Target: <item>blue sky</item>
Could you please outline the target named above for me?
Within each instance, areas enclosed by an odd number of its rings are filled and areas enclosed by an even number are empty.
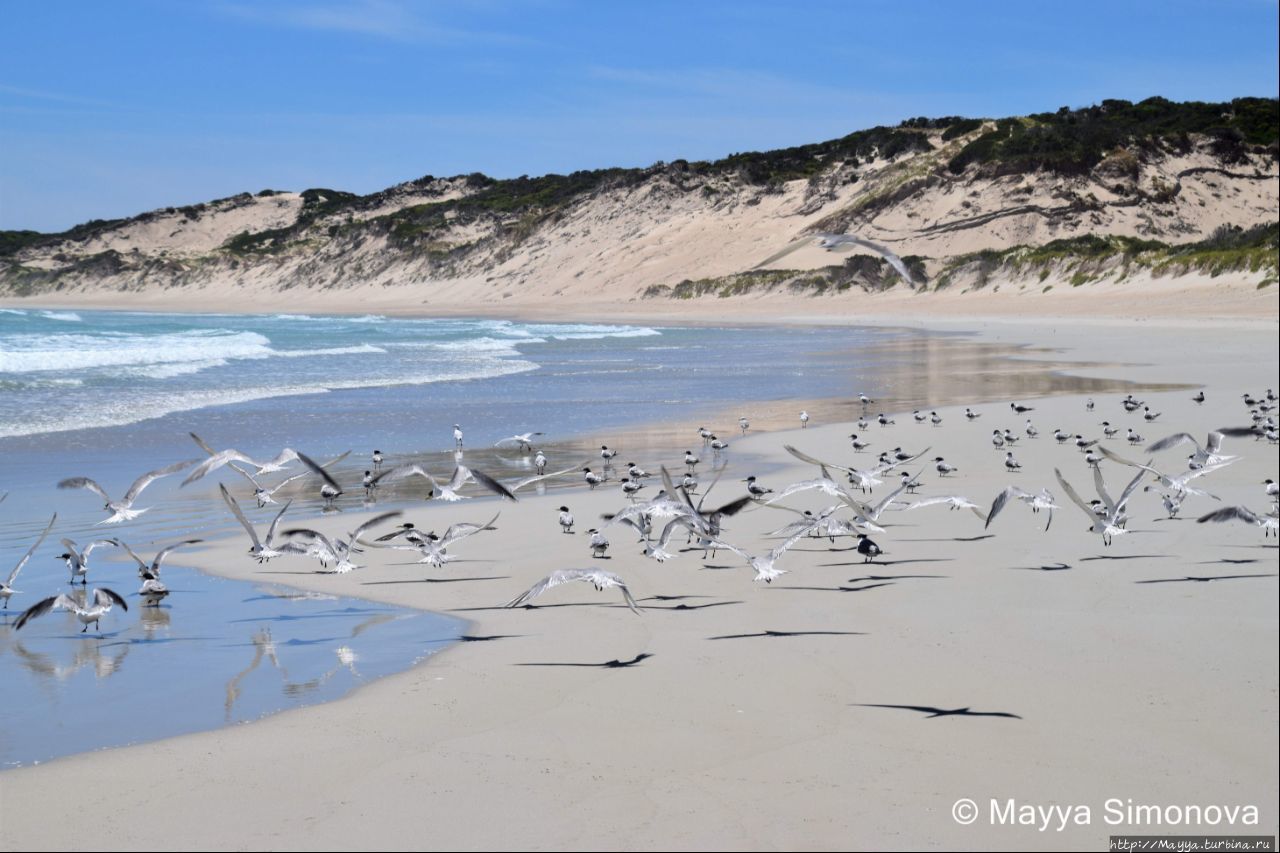
[[[559,2],[555,0],[212,2],[10,0],[4,4],[4,49],[0,53],[0,227],[60,230],[75,223],[258,190],[329,187],[365,193],[414,177],[479,171],[502,177],[685,158],[699,159],[815,141],[918,115],[998,116],[1084,105],[1109,97],[1214,100],[1277,93],[1277,1],[1269,0],[1038,3],[872,2]]]

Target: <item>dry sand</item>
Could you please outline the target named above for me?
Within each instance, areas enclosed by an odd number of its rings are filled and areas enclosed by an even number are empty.
[[[1057,465],[1086,497],[1093,491],[1082,455],[1048,437],[1055,426],[1097,435],[1101,419],[1135,427],[1152,439],[1183,428],[1196,435],[1243,419],[1240,394],[1278,386],[1275,323],[1056,323],[916,318],[932,326],[971,329],[992,340],[1046,343],[1063,351],[1036,355],[1126,364],[1088,373],[1207,387],[1211,403],[1196,408],[1188,390],[1145,395],[1163,415],[1157,428],[1123,413],[1116,396],[1100,397],[1092,414],[1079,396],[1029,401],[1043,437],[1016,446],[1023,473],[1009,476],[987,440],[992,428],[1023,425],[1004,405],[987,405],[973,424],[949,408],[939,429],[900,419],[895,427],[869,430],[876,449],[931,447],[961,468],[947,483],[927,468],[922,496],[956,492],[986,502],[1008,483],[1051,488],[1063,504],[1048,532],[1020,505],[1006,510],[987,538],[973,514],[936,508],[890,514],[883,562],[865,566],[849,542],[804,541],[781,561],[790,573],[770,585],[756,584],[738,557],[687,552],[664,565],[650,561],[615,527],[610,561],[591,561],[585,535],[561,535],[554,507],[569,502],[582,529],[623,502],[617,487],[563,492],[503,506],[499,532],[468,539],[444,569],[396,565],[405,555],[371,555],[369,567],[345,576],[318,576],[300,561],[276,560],[263,569],[244,559],[240,541],[218,543],[189,559],[210,572],[461,614],[473,620],[470,633],[504,638],[465,643],[336,702],[275,716],[254,724],[66,759],[0,774],[2,849],[82,847],[86,828],[103,849],[144,848],[591,848],[1099,848],[1118,827],[1106,825],[1104,804],[1256,805],[1258,826],[1129,827],[1133,833],[1276,833],[1277,824],[1277,549],[1245,525],[1200,526],[1190,519],[1209,505],[1191,501],[1182,520],[1168,521],[1151,494],[1135,498],[1129,532],[1105,549],[1052,479]],[[719,498],[730,499],[754,466],[772,464],[771,487],[813,475],[780,450],[785,442],[845,464],[858,460],[847,447],[848,423],[735,440]],[[530,610],[495,609],[553,569],[594,564],[622,574],[644,606],[640,617],[585,585],[555,589]],[[1228,445],[1246,459],[1208,479],[1224,502],[1265,510],[1261,479],[1277,475],[1277,448],[1246,440]],[[1059,830],[989,825],[990,799],[1037,806],[1088,806],[1092,824]],[[725,537],[752,550],[773,547],[763,534],[787,521],[786,513],[758,508],[732,519]],[[485,517],[494,504],[471,502],[413,510],[410,517],[433,527]],[[924,715],[858,703],[918,705],[1016,714],[1022,719]],[[980,804],[977,823],[960,827],[951,807],[962,796]],[[539,663],[594,664],[652,655],[631,668],[525,666]],[[348,530],[356,514],[318,521],[326,531]],[[766,631],[851,633],[718,638]],[[1158,460],[1178,470],[1184,454],[1170,450]],[[1117,487],[1127,472],[1108,466],[1107,481]],[[1178,579],[1239,576],[1210,583]]]

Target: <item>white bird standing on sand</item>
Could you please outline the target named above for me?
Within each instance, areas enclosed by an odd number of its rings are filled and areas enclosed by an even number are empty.
[[[7,609],[11,595],[20,592],[12,587],[18,575],[34,553],[40,546],[56,521],[57,515],[55,512],[49,522],[35,542],[21,559],[17,563],[4,582],[0,584],[0,598],[4,598],[4,608]],[[1,495],[0,500],[4,499]]]
[[[592,491],[601,484],[606,481],[607,477],[595,474],[589,467],[584,467],[582,470],[584,474],[584,480]]]
[[[610,546],[610,542],[602,532],[594,528],[587,531],[590,536],[589,546],[592,552],[593,558],[601,559],[606,558],[606,553]]]
[[[453,436],[455,443],[455,448],[462,449],[464,445],[463,434],[459,424],[453,424]]]
[[[937,457],[934,459],[935,463],[935,468],[940,476],[946,476],[957,471],[958,469],[945,461],[943,457]]]
[[[998,429],[993,431],[991,442],[995,450],[999,450],[1003,449],[1005,444],[1004,434]]]
[[[536,454],[534,460],[535,472],[540,475],[544,474],[548,461],[543,451],[539,450]]]
[[[740,429],[743,435],[749,430],[750,424],[746,417],[740,417],[738,423]]]
[[[58,557],[64,560],[71,574],[69,583],[75,584],[78,578],[81,584],[87,585],[87,572],[89,568],[90,555],[96,548],[108,545],[117,546],[121,544],[117,539],[94,540],[86,545],[83,550],[78,550],[77,544],[72,540],[64,538],[60,541],[67,551]]]
[[[871,443],[860,439],[857,433],[850,435],[851,444],[855,452],[861,452],[871,445]]]
[[[1028,438],[1033,439],[1037,438],[1039,433],[1032,423],[1031,419],[1026,419],[1025,431]]]
[[[975,420],[981,417],[980,413],[973,412],[970,408],[966,408],[964,413],[966,418],[971,421]]]
[[[92,623],[101,634],[100,619],[116,605],[127,611],[127,604],[121,596],[107,588],[94,589],[92,596],[93,606],[83,605],[74,598],[65,594],[47,598],[34,605],[23,613],[14,624],[15,630],[20,630],[31,620],[56,609],[72,611],[84,626],[81,633],[86,633]]]
[[[606,445],[602,445],[600,455],[603,461],[605,470],[611,469],[613,466],[613,460],[617,453],[616,449],[611,449]]]
[[[696,472],[696,467],[701,460],[691,452],[693,451],[686,451],[684,461],[690,474]]]
[[[807,428],[810,417],[807,411],[802,411],[799,416],[800,422],[801,420],[802,429]]]
[[[880,413],[877,418],[878,424],[882,427],[895,424],[895,420],[888,417],[883,413]]]
[[[562,506],[558,508],[559,514],[558,520],[563,532],[561,533],[572,534],[575,521],[574,517],[567,506]]]
[[[1144,413],[1143,417],[1145,422],[1154,422],[1163,413],[1152,413],[1149,408],[1144,406]]]
[[[553,587],[572,582],[590,582],[599,591],[612,587],[619,588],[628,607],[639,616],[639,611],[636,603],[623,579],[616,574],[598,569],[569,569],[555,571],[543,578],[526,591],[504,606],[510,608],[525,606],[532,606],[527,603]]]
[[[934,411],[931,411],[930,416],[930,420],[934,427],[940,426],[943,422],[943,418]]]
[[[97,524],[111,524],[133,519],[148,511],[150,508],[134,510],[132,506],[144,489],[156,480],[176,473],[194,464],[197,460],[185,460],[145,474],[134,482],[121,500],[113,501],[99,484],[90,478],[76,477],[62,480],[57,485],[59,489],[71,489],[82,488],[87,489],[102,497],[105,502],[104,508],[114,514]]]
[[[372,456],[372,462],[374,471],[380,470],[384,460],[384,458],[380,450],[374,449]]]

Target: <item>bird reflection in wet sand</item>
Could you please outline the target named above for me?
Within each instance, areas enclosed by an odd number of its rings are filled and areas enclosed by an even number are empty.
[[[30,651],[20,641],[14,643],[11,647],[16,657],[27,670],[36,675],[62,682],[69,679],[85,668],[91,668],[98,679],[104,679],[120,671],[131,647],[129,643],[99,642],[69,644],[65,647],[71,650],[70,662],[59,663],[50,653]]]
[[[254,647],[254,657],[248,666],[237,674],[227,683],[225,708],[226,718],[231,719],[233,708],[242,691],[241,684],[244,679],[261,665],[264,658],[270,661],[273,667],[281,673],[282,678],[287,678],[287,673],[281,665],[278,658],[275,644],[269,628],[261,628],[252,635],[250,639]]]

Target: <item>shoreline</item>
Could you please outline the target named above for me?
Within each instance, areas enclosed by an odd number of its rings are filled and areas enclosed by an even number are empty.
[[[839,610],[823,606],[845,604],[846,596],[835,596],[836,602],[813,596],[756,589],[740,567],[733,572],[690,572],[698,561],[689,553],[661,567],[620,553],[606,567],[644,580],[645,591],[684,592],[686,586],[698,597],[720,602],[727,590],[730,599],[747,599],[738,603],[724,602],[714,610],[661,612],[677,605],[644,600],[646,617],[641,625],[608,594],[596,595],[590,589],[549,596],[544,604],[583,602],[587,607],[546,606],[533,611],[494,611],[473,616],[456,608],[440,611],[466,618],[484,632],[521,632],[489,643],[460,643],[431,657],[428,662],[358,689],[346,698],[286,714],[277,714],[252,726],[213,731],[111,751],[68,757],[37,768],[0,773],[0,791],[10,802],[20,801],[29,805],[17,812],[18,818],[6,815],[6,824],[14,829],[5,835],[4,849],[16,849],[24,836],[36,839],[26,831],[40,826],[32,811],[40,800],[37,792],[84,772],[126,770],[129,775],[155,773],[174,787],[185,774],[181,770],[176,778],[171,760],[196,762],[201,781],[191,789],[178,792],[170,811],[149,825],[136,816],[128,819],[130,804],[142,809],[147,798],[121,797],[117,791],[96,792],[85,805],[87,816],[125,811],[121,824],[130,827],[130,836],[111,839],[108,847],[153,844],[162,837],[180,838],[184,814],[189,821],[197,804],[214,795],[227,805],[246,815],[246,828],[253,827],[248,836],[225,830],[219,835],[221,845],[308,846],[307,838],[324,838],[339,847],[368,845],[370,830],[376,839],[393,847],[421,846],[415,822],[396,819],[397,808],[422,809],[421,794],[433,794],[448,802],[425,807],[444,828],[439,846],[449,845],[450,839],[466,837],[462,826],[448,825],[450,820],[478,819],[487,812],[485,786],[495,784],[522,803],[521,811],[532,810],[534,828],[530,835],[517,836],[504,820],[468,827],[472,831],[470,845],[497,843],[492,839],[526,837],[529,847],[584,846],[599,842],[610,849],[618,849],[618,838],[628,838],[624,846],[650,846],[665,837],[665,843],[719,843],[738,848],[758,844],[770,848],[807,843],[825,847],[872,844],[910,845],[947,826],[931,819],[921,821],[920,808],[924,808],[930,799],[917,793],[902,792],[886,800],[883,795],[871,798],[879,806],[857,806],[837,813],[834,800],[815,812],[812,798],[825,796],[816,785],[820,776],[844,780],[834,791],[845,785],[857,784],[864,795],[871,793],[855,768],[832,762],[843,750],[830,751],[832,746],[857,735],[835,721],[813,693],[812,678],[835,664],[828,656],[834,652],[816,641],[753,641],[758,643],[794,643],[797,647],[742,650],[746,657],[716,657],[727,670],[707,679],[712,685],[696,685],[697,667],[692,670],[682,660],[690,650],[699,648],[708,633],[746,629],[748,621],[725,615],[742,606],[770,624],[758,624],[755,628],[788,628],[788,615],[795,623],[829,623],[833,628],[843,625]],[[422,740],[413,746],[426,775],[384,751],[378,761],[367,762],[364,753],[350,751],[375,747],[367,734],[361,732],[358,742],[337,751],[347,756],[334,758],[328,766],[309,754],[304,760],[322,793],[319,802],[288,800],[286,816],[279,818],[291,831],[301,832],[305,824],[308,836],[275,837],[276,818],[248,799],[254,790],[272,790],[272,783],[251,778],[247,791],[221,791],[212,787],[214,780],[223,779],[222,785],[244,786],[241,772],[280,773],[267,769],[287,762],[276,743],[278,737],[292,744],[306,743],[316,732],[364,719],[383,731],[418,732]],[[559,813],[547,810],[565,785],[563,777],[590,788],[586,779],[597,777],[597,800],[626,797],[632,808],[585,827],[563,814],[563,801]],[[733,790],[757,790],[755,795],[745,795],[745,802],[762,795],[772,803],[764,815],[741,810],[722,798],[730,789],[713,796],[710,789],[699,792],[712,782],[707,777],[699,785],[689,787],[691,770],[695,777],[706,772],[706,761],[718,758],[733,767],[737,755],[750,779],[740,779]],[[418,608],[416,601],[440,597],[445,603],[463,604],[476,596],[469,590],[464,596],[460,587],[473,587],[469,582],[383,587],[341,593]],[[654,648],[654,665],[614,674],[609,671],[499,668],[502,663],[521,663],[523,657],[534,657],[536,653],[569,663],[583,658],[624,660],[643,650]],[[502,566],[519,575],[485,596],[495,602],[511,597],[506,593],[527,585],[526,581],[567,558],[588,565],[591,561],[580,554],[575,557],[561,546],[567,544],[554,538],[548,542],[548,553],[532,556],[527,566]],[[535,531],[553,525],[554,516],[536,512],[536,518],[515,519],[489,541],[476,540],[476,558],[486,560],[480,567],[480,575],[492,574],[491,569],[504,562],[499,540],[510,534],[539,538]],[[664,703],[655,705],[649,692],[636,693],[633,686],[654,688],[652,680],[665,671],[657,668],[669,660],[684,676],[658,682],[659,692],[680,689],[696,695],[676,704],[699,708],[694,718],[682,722],[663,714]],[[799,707],[788,699],[770,712],[776,703],[763,697],[749,699],[734,686],[737,679],[759,677],[758,667],[762,666],[798,697],[811,697]],[[781,440],[798,440],[802,433],[798,428],[750,436],[738,442],[749,452],[763,452],[788,472],[805,470],[777,451]],[[624,709],[627,735],[588,734],[572,722],[595,707]],[[194,558],[183,562],[210,572],[210,566],[218,566],[230,575],[262,580],[262,576],[245,565],[243,569],[228,569],[225,562],[237,549],[225,540],[193,553]],[[684,744],[683,753],[697,757],[696,770],[671,756],[670,761],[662,761],[669,753],[656,743],[653,755],[637,756],[631,743],[637,723],[645,733],[641,741],[659,734]],[[717,686],[747,704],[737,712],[760,720],[756,725],[747,725],[755,734],[745,740],[734,731],[740,724],[707,712],[717,706],[716,691],[707,688]],[[1003,757],[1010,746],[1001,744],[1009,730],[992,727],[975,727],[977,732],[963,742],[996,755],[997,763],[992,768],[1003,767]],[[339,815],[322,816],[325,799],[345,790],[341,798],[356,797],[365,820],[351,825],[335,823]],[[902,737],[918,738],[919,725],[907,725],[896,735],[899,726],[917,721],[862,718],[861,723],[892,744],[903,744]],[[432,684],[462,682],[462,689],[447,691],[443,698],[413,704],[432,719],[432,725],[423,727],[423,720],[400,709],[407,700]],[[527,740],[522,723],[527,713],[541,719],[541,729],[574,733],[569,740],[559,739],[560,749],[556,753],[544,752],[540,739]],[[334,578],[307,571],[281,573],[290,578],[279,581],[298,588],[333,592]],[[539,761],[558,768],[559,778],[550,787],[522,784],[518,767],[535,767]],[[354,787],[341,781],[345,771],[339,769],[358,755],[361,766],[383,780],[376,788],[357,783]],[[385,582],[403,584],[395,572],[383,567],[346,577],[345,587]],[[988,830],[981,842],[999,847],[1018,846],[1029,838],[1044,841],[1044,836]],[[803,433],[805,440],[838,446],[842,424],[817,424]],[[1095,371],[1105,375],[1121,371],[1149,376],[1169,369],[1137,361],[1106,367],[1104,364]],[[968,683],[974,706],[998,705],[998,684]],[[1070,326],[1065,337],[1079,344],[1080,339],[1093,339],[1111,327],[1085,323]],[[680,810],[699,802],[706,831],[673,820]],[[442,572],[480,580],[469,570],[467,549],[460,547],[458,563],[451,563]],[[433,518],[448,514],[448,521],[477,513],[463,507],[433,507],[422,510]],[[893,629],[892,624],[863,613],[862,620],[871,619],[880,626],[869,633],[905,641],[910,637]],[[795,717],[808,721],[817,740],[785,736]],[[806,564],[783,579],[785,584],[799,575],[829,583],[825,570]],[[565,499],[559,489],[540,499],[528,500],[523,514],[535,516],[531,508],[549,508],[550,503]],[[800,799],[778,790],[774,784],[781,766],[784,778],[799,786]],[[875,755],[874,762],[885,762],[893,752],[864,742],[856,753]],[[635,814],[633,797],[625,793],[639,784],[647,793],[644,814]],[[1048,397],[1040,408],[1065,412],[1074,396]],[[1062,359],[1072,354],[1071,346],[1061,347],[1062,352],[1023,353],[1030,360]],[[1205,330],[1204,334],[1223,338],[1223,351],[1243,343],[1220,328]],[[709,614],[708,625],[691,634],[680,620],[696,619],[699,613]],[[619,500],[601,495],[590,501],[585,493],[574,499],[595,507],[613,505]],[[1095,842],[1094,836],[1065,835],[1055,841],[1067,846]],[[929,669],[927,657],[920,659],[918,652],[907,655],[912,673]],[[932,677],[937,684],[957,686],[957,674],[934,671]],[[598,650],[580,650],[580,637],[593,636],[604,646]],[[1261,805],[1264,814],[1263,826],[1274,825],[1274,805]],[[493,760],[504,752],[517,763],[500,773],[499,768],[507,765]],[[890,673],[863,671],[861,678],[893,680]],[[1274,615],[1262,625],[1263,636],[1274,638]],[[29,791],[9,777],[22,775],[24,780],[37,775]],[[936,609],[936,601],[920,603],[933,617],[946,619]],[[1008,534],[1012,546],[1020,551],[1024,546],[1016,531]],[[913,438],[914,424],[898,426],[897,431]],[[976,836],[952,836],[956,843],[972,843]],[[625,537],[615,537],[615,552],[626,548]],[[913,829],[905,831],[901,819],[920,821]],[[882,763],[882,772],[904,781],[905,779]],[[404,789],[386,788],[388,780],[398,779]],[[949,424],[956,423],[955,408],[946,409]],[[500,675],[518,685],[496,683],[492,676]],[[947,573],[955,579],[978,566]],[[521,649],[519,640],[528,640],[537,651]],[[585,543],[575,536],[570,544],[585,551]],[[59,845],[55,837],[41,836],[43,844]],[[510,706],[512,697],[521,697],[519,712]],[[529,627],[542,626],[544,633],[528,635]],[[910,586],[905,580],[892,582],[900,591]],[[975,335],[985,340],[992,331],[975,330]],[[773,827],[763,820],[773,814],[779,826]],[[860,696],[856,701],[875,702],[880,697]],[[643,623],[665,619],[660,629]],[[1079,488],[1085,480],[1077,471],[1073,477]],[[477,764],[465,757],[489,755]],[[689,740],[695,730],[707,741]],[[713,730],[700,721],[718,720]],[[736,562],[727,558],[712,561],[722,565]],[[828,746],[814,752],[804,744]],[[121,768],[115,759],[124,758],[129,766]],[[370,795],[386,795],[386,801],[370,799]],[[1274,668],[1274,643],[1271,644],[1270,664]],[[677,728],[682,724],[691,727],[687,735]],[[1026,745],[1025,736],[1015,734],[1015,740]],[[755,745],[764,741],[766,749],[762,754]],[[946,524],[959,527],[958,520],[946,519]],[[1033,550],[1041,547],[1034,539],[1028,546]],[[595,516],[584,512],[579,517],[584,520]],[[1025,337],[1033,334],[1034,329],[1024,328]],[[435,725],[444,723],[446,731],[436,730]],[[430,778],[435,767],[441,778]],[[1250,456],[1269,450],[1249,450]],[[349,514],[343,519],[344,524],[357,515]],[[857,831],[848,821],[858,819]],[[642,781],[633,781],[632,774],[638,773]],[[723,777],[726,782],[742,771]],[[890,549],[902,553],[907,546]],[[717,734],[721,726],[727,726],[725,733]],[[969,640],[977,641],[979,637],[970,633]],[[1061,512],[1069,514],[1073,508],[1065,507]],[[932,742],[930,734],[924,735],[925,742]],[[1164,375],[1160,381],[1169,381],[1172,377]],[[421,609],[440,610],[437,605]],[[444,747],[444,755],[433,747]],[[636,588],[637,599],[644,593]],[[1274,699],[1274,679],[1270,681]],[[1274,726],[1269,737],[1274,741]]]

